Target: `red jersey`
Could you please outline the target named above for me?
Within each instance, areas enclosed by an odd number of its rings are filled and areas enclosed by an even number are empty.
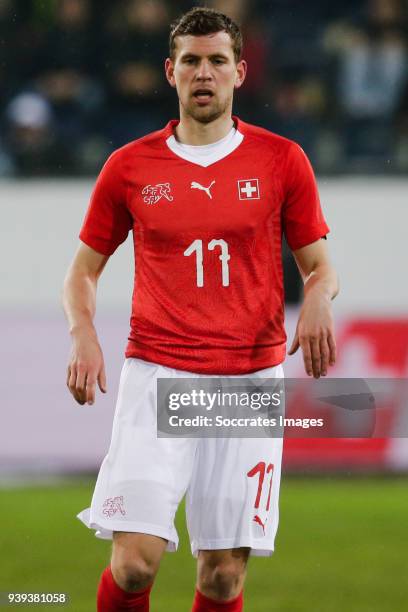
[[[244,374],[281,363],[285,358],[284,300],[281,249],[283,232],[291,249],[296,250],[317,240],[329,231],[321,211],[316,183],[311,166],[303,151],[296,143],[234,117],[240,140],[234,149],[212,163],[195,163],[176,154],[169,145],[177,121],[170,121],[166,127],[120,148],[111,155],[99,175],[80,234],[80,239],[99,253],[110,256],[133,229],[136,276],[134,284],[130,334],[126,352],[126,357],[136,357],[178,369],[207,374]]]

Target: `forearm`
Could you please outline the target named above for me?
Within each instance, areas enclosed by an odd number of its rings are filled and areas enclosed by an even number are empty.
[[[73,336],[83,332],[89,335],[96,335],[95,327],[93,322],[96,308],[96,300],[97,278],[91,276],[72,267],[68,271],[64,282],[63,293],[63,306],[68,323],[70,332]]]
[[[108,258],[94,251],[83,243],[79,248],[64,280],[62,300],[72,339],[72,346],[67,377],[67,385],[76,401],[81,404],[94,404],[96,384],[98,384],[102,392],[106,392],[106,377],[102,352],[93,322],[95,317],[97,282]]]
[[[334,365],[336,358],[336,348],[333,317],[331,305],[331,301],[338,293],[338,282],[336,273],[329,263],[325,262],[314,266],[309,274],[302,274],[304,282],[304,298],[300,313],[295,336],[288,354],[294,354],[301,345],[306,373],[310,376],[312,375],[316,378],[327,375],[328,366]]]
[[[337,274],[333,267],[328,264],[316,266],[314,270],[304,279],[304,292],[305,298],[312,295],[319,295],[323,299],[330,301],[336,297],[339,291],[339,287]]]

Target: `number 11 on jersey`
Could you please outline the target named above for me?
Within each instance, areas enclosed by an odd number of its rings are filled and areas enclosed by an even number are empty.
[[[195,252],[196,252],[196,263],[197,287],[204,287],[203,247],[203,241],[199,239],[195,239],[192,243],[184,252],[184,256],[189,256]],[[222,286],[229,286],[229,266],[228,262],[230,258],[228,251],[228,245],[226,241],[222,239],[213,239],[208,243],[207,248],[212,251],[215,247],[219,246],[221,250],[221,254],[219,257],[222,263]]]

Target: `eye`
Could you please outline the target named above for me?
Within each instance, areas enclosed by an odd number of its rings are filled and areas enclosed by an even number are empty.
[[[213,61],[213,63],[217,65],[221,65],[225,63],[225,61],[221,58],[215,58]]]

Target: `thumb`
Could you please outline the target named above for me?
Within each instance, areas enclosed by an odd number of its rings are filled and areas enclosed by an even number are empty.
[[[295,336],[292,343],[290,350],[288,351],[288,355],[293,355],[298,349],[300,345],[299,342],[298,331],[296,330]]]
[[[104,365],[103,365],[100,372],[98,376],[98,384],[101,391],[101,392],[106,393],[107,389],[106,376],[105,369]]]

